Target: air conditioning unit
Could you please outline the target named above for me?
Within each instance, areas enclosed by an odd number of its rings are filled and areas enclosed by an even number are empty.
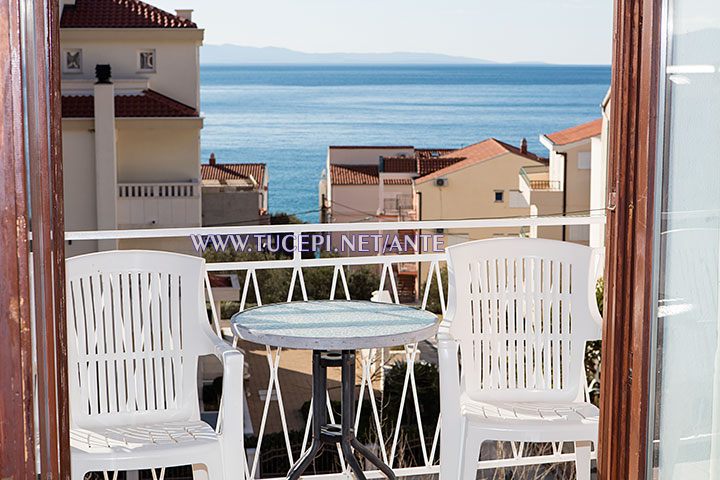
[[[445,178],[436,178],[435,181],[435,186],[442,187],[447,186],[448,182],[449,181]]]

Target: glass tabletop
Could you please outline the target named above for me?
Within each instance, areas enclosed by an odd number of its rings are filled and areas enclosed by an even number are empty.
[[[302,349],[333,350],[373,348],[381,348],[409,344],[429,338],[436,333],[439,321],[433,313],[413,307],[403,305],[362,301],[332,300],[280,303],[252,308],[236,314],[232,317],[231,326],[233,333],[240,338],[252,342],[273,346]]]

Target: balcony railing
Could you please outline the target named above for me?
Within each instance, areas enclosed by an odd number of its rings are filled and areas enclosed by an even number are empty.
[[[519,173],[521,177],[530,188],[532,190],[536,190],[559,191],[561,188],[561,182],[547,179],[533,179],[531,176],[548,173],[548,167],[544,166],[527,166],[521,168]]]
[[[407,345],[390,351],[366,350],[359,352],[359,405],[366,405],[356,410],[355,426],[363,422],[373,431],[373,448],[393,469],[398,477],[439,474],[440,418],[423,419],[415,366],[421,362],[433,362],[434,344],[430,343]],[[306,277],[312,268],[332,268],[332,280],[324,299],[351,299],[349,278],[353,268],[365,265],[375,266],[379,272],[377,290],[382,292],[387,290],[391,301],[400,303],[398,265],[410,262],[422,265],[418,306],[428,309],[431,288],[440,286],[435,294],[440,315],[444,315],[446,307],[442,271],[447,259],[444,252],[303,258],[298,251],[288,258],[272,260],[232,261],[207,263],[208,272],[236,272],[241,280],[237,309],[241,311],[267,297],[268,292],[261,291],[260,272],[272,270],[289,270],[289,282],[280,294],[288,301],[298,295],[305,300],[309,299]],[[305,234],[333,232],[391,232],[408,231],[435,232],[441,229],[456,229],[466,232],[491,232],[496,229],[548,226],[605,224],[605,216],[582,216],[584,217],[518,218],[452,221],[421,221],[327,224],[273,225],[202,228],[143,229],[90,232],[67,232],[65,238],[72,241],[159,238],[188,238],[192,235],[230,235]],[[284,366],[280,361],[283,349],[263,346],[253,352],[263,352],[262,368],[269,373],[269,378],[260,382],[262,390],[249,392],[248,400],[261,403],[252,410],[258,414],[252,419],[254,448],[245,449],[248,461],[244,475],[245,480],[261,477],[282,478],[285,472],[263,470],[262,465],[291,465],[308,446],[310,422],[304,422],[304,427],[294,433],[289,426],[291,416],[297,416],[297,412],[288,411],[287,405],[296,394],[280,383]],[[573,461],[575,455],[560,443],[553,444],[540,451],[518,442],[502,443],[495,452],[505,452],[486,459],[483,449],[483,460],[477,465],[482,469],[516,466],[524,466]],[[405,412],[388,424],[383,411],[381,379],[389,358],[406,361],[398,412]],[[305,476],[319,480],[345,480],[343,457],[340,451],[330,467],[315,466],[326,473]],[[216,305],[210,304],[215,324],[229,339],[227,323],[219,320]],[[384,478],[378,470],[366,471],[368,479]],[[336,421],[328,396],[330,422]],[[280,426],[270,438],[271,425]],[[250,376],[259,375],[250,365]],[[290,365],[291,370],[297,370],[297,365]],[[274,438],[276,445],[267,444]]]
[[[118,183],[118,198],[177,198],[200,197],[200,184],[192,182],[185,182],[181,183]]]
[[[168,183],[117,183],[117,220],[120,228],[128,228],[180,226],[195,227],[201,224],[200,184],[192,182],[172,182]]]

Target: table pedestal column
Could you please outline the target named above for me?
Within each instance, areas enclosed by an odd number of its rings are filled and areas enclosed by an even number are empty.
[[[337,352],[327,352],[316,350],[313,353],[313,397],[312,442],[309,448],[288,473],[288,480],[297,480],[307,468],[319,452],[323,444],[335,445],[339,443],[345,458],[358,480],[366,480],[361,466],[354,454],[356,452],[377,467],[390,480],[396,480],[395,473],[369,449],[356,438],[352,426],[355,404],[355,350],[343,350],[341,354]],[[327,367],[341,367],[342,387],[341,416],[341,425],[326,424],[326,397]]]

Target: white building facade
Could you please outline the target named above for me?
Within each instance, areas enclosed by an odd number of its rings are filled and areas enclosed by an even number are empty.
[[[111,0],[61,0],[61,43],[64,177],[65,187],[66,227],[68,231],[128,228],[196,227],[201,225],[200,134],[204,121],[199,115],[199,50],[204,33],[192,20],[190,10],[182,10],[172,14],[140,2],[119,2]],[[68,256],[98,249],[119,248],[160,248],[189,252],[189,242],[167,239],[141,243],[129,240],[67,245]]]

